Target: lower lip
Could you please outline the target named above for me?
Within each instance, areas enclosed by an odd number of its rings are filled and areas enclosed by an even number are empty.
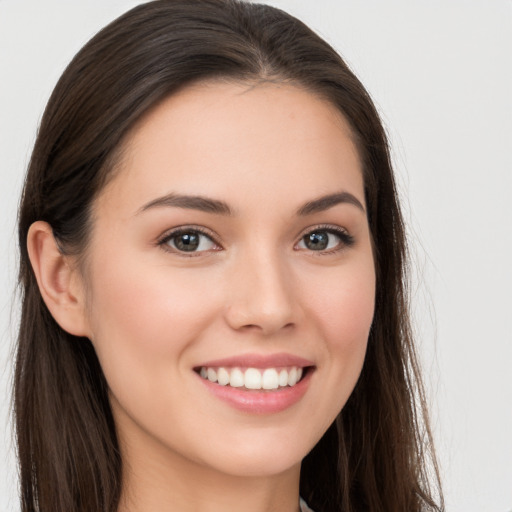
[[[307,390],[313,373],[313,368],[309,368],[305,376],[294,386],[280,388],[276,390],[265,391],[255,390],[248,390],[244,388],[236,388],[227,385],[223,386],[205,379],[198,375],[198,377],[212,394],[233,407],[241,411],[256,414],[268,414],[280,412],[290,407],[299,401],[303,396]]]

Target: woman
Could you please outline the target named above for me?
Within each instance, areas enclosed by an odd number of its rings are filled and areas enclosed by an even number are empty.
[[[46,109],[30,163],[20,211],[21,282],[24,292],[15,383],[15,402],[23,510],[89,511],[190,510],[297,510],[308,506],[317,511],[402,511],[441,510],[426,478],[431,440],[409,326],[404,288],[405,239],[384,132],[374,107],[362,85],[333,50],[299,21],[272,7],[226,0],[155,1],[135,8],[105,28],[79,52],[59,81]]]

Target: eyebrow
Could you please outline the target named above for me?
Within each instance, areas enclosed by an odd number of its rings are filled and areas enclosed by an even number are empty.
[[[153,200],[141,207],[137,213],[141,213],[150,209],[161,207],[172,207],[197,210],[209,213],[230,216],[234,213],[226,202],[202,196],[190,195],[182,195],[171,193]],[[360,201],[352,194],[348,192],[339,192],[331,194],[309,201],[300,207],[297,211],[297,216],[305,216],[324,211],[339,204],[352,204],[365,213],[365,209]]]
[[[361,202],[351,193],[344,191],[327,195],[308,202],[299,208],[297,212],[298,216],[305,216],[324,211],[336,205],[346,203],[354,205],[364,213],[365,213],[365,209]]]
[[[223,201],[213,199],[201,196],[181,195],[171,193],[151,201],[143,206],[138,213],[157,207],[173,207],[197,210],[209,213],[224,215],[232,215],[232,212],[228,204]]]

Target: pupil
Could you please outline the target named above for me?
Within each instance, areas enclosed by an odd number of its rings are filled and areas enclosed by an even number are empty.
[[[183,251],[187,251],[191,252],[197,249],[199,245],[199,236],[194,233],[186,233],[178,236],[175,241],[175,244],[178,249]]]
[[[317,233],[311,233],[305,237],[305,243],[308,248],[314,250],[323,250],[327,248],[328,244],[328,234],[324,232],[319,232]]]

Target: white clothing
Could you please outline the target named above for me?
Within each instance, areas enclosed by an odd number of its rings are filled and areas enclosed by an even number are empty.
[[[300,512],[314,512],[301,497],[300,500]]]

